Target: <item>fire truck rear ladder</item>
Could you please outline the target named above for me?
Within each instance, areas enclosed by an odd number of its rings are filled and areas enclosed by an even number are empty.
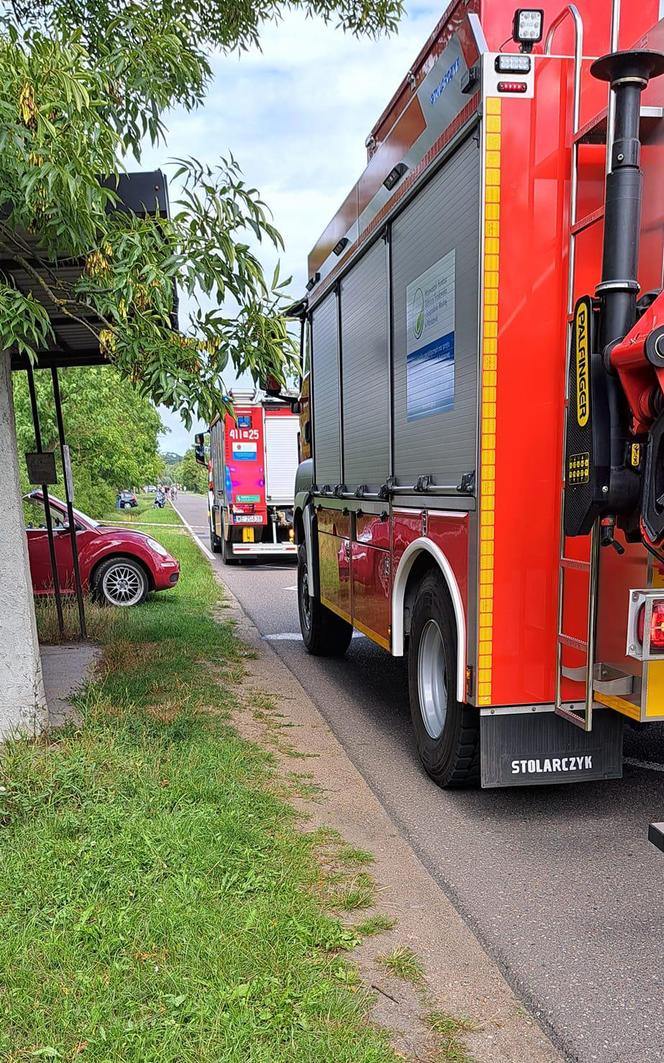
[[[587,732],[591,731],[595,690],[609,693],[628,693],[627,688],[621,690],[622,680],[603,680],[603,669],[595,663],[600,554],[600,521],[595,521],[590,534],[589,561],[567,557],[565,553],[564,500],[566,439],[564,437],[561,488],[561,515],[558,592],[555,696],[555,712]],[[605,121],[602,117],[580,130],[580,100],[583,51],[583,21],[576,5],[570,3],[551,24],[545,43],[545,54],[549,54],[557,28],[568,18],[572,19],[575,31],[573,113],[570,194],[570,224],[568,248],[568,282],[566,364],[565,373],[565,425],[569,394],[569,367],[574,300],[576,237],[581,232],[602,219],[605,210],[600,209],[581,219],[577,219],[577,200],[580,143],[606,136],[606,166],[609,170],[614,123],[614,99],[611,91]],[[569,570],[586,573],[588,578],[588,606],[585,638],[578,638],[564,631],[565,575]],[[584,701],[562,701],[562,678],[585,684]],[[618,48],[620,14],[620,0],[612,0],[611,35],[611,52]],[[586,660],[583,668],[566,668],[563,664],[563,651],[567,647],[585,654]],[[641,108],[642,121],[662,117],[661,113],[650,115],[657,109]]]
[[[561,494],[556,659],[555,712],[586,731],[592,730],[593,688],[599,558],[599,528],[594,524],[591,534],[589,562],[565,557],[564,498],[566,441],[563,438],[563,452]],[[577,227],[577,202],[579,155],[580,99],[583,52],[583,21],[577,6],[569,3],[551,24],[545,43],[545,54],[550,54],[555,34],[560,25],[569,17],[574,25],[573,120],[572,127],[570,193],[570,222],[568,246],[568,278],[566,362],[565,377],[565,412],[569,401],[568,386],[572,320],[574,305],[575,263]],[[581,639],[563,632],[565,591],[565,573],[570,570],[585,572],[588,576],[588,606],[586,639]],[[586,663],[582,673],[585,686],[585,700],[581,702],[562,702],[562,681],[566,671],[563,664],[563,651],[565,646],[586,654]]]

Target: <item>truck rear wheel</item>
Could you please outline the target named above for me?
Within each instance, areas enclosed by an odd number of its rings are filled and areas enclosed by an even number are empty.
[[[237,564],[239,559],[233,555],[232,542],[223,538],[221,546],[221,550],[223,563],[227,565]]]
[[[221,544],[219,539],[214,530],[214,520],[213,513],[209,513],[209,524],[210,548],[213,553],[219,553],[221,550]]]
[[[309,574],[305,547],[301,544],[298,548],[298,610],[303,641],[308,652],[313,655],[321,656],[340,657],[344,655],[351,641],[353,630],[352,626],[323,605],[320,601],[309,596]]]
[[[479,781],[479,711],[457,701],[456,628],[452,606],[446,589],[440,577],[433,571],[424,577],[418,589],[412,614],[408,653],[408,675],[410,708],[419,756],[427,773],[440,787],[458,787],[476,785]]]

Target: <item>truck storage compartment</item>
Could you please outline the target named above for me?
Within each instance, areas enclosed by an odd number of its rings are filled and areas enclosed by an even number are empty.
[[[405,210],[396,219],[392,228],[392,307],[394,346],[394,471],[398,484],[411,485],[421,476],[429,474],[438,485],[457,484],[463,475],[475,469],[477,431],[477,403],[480,150],[476,138],[469,136]]]

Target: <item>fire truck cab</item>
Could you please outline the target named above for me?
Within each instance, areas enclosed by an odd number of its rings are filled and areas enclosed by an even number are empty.
[[[407,656],[411,713],[421,762],[440,786],[548,784],[620,777],[623,722],[664,721],[664,77],[664,13],[660,0],[621,5],[619,0],[545,0],[539,8],[516,8],[506,0],[453,0],[370,134],[366,169],[310,253],[307,294],[301,305],[311,454],[298,468],[295,503],[300,623],[310,653],[343,655],[355,628],[395,656]]]
[[[265,556],[296,555],[293,525],[293,485],[298,464],[298,419],[287,400],[270,396],[258,390],[231,392],[233,413],[215,419],[209,429],[209,457],[205,454],[204,435],[196,437],[196,456],[199,463],[207,465],[209,478],[208,509],[211,550],[221,554],[225,564]]]

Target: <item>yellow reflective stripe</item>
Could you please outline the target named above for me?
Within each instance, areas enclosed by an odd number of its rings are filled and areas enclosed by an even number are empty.
[[[485,102],[485,196],[484,211],[482,359],[481,385],[482,389],[480,428],[480,519],[478,573],[478,616],[477,705],[484,706],[492,703],[492,645],[493,623],[495,503],[495,446],[496,424],[500,239],[501,98],[488,98]]]

